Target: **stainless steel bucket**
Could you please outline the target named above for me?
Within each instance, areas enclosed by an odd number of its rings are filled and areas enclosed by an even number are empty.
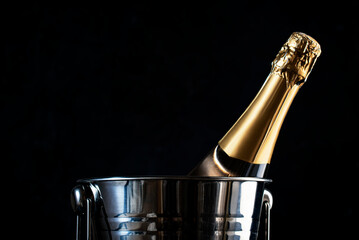
[[[71,194],[72,207],[77,215],[77,222],[76,239],[120,240],[143,240],[176,239],[217,240],[221,239],[252,240],[257,239],[261,210],[264,202],[266,211],[266,238],[269,239],[269,215],[272,202],[272,196],[264,187],[270,180],[254,178],[220,177],[179,177],[170,176],[166,177],[121,177],[78,180],[79,185],[74,188]]]

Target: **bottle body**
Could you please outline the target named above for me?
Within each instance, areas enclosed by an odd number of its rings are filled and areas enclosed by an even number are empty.
[[[268,77],[257,95],[242,115],[225,135],[204,159],[201,164],[191,171],[190,175],[199,176],[230,176],[253,177],[265,178],[276,140],[278,136],[281,125],[292,101],[299,87],[288,88],[286,79],[274,73],[270,73]]]
[[[190,175],[201,176],[230,176],[253,177],[265,177],[267,170],[281,126],[292,102],[295,96],[300,88],[306,80],[317,58],[320,54],[320,46],[314,39],[302,33],[293,33],[287,42],[282,48],[273,62],[271,72],[260,90],[246,110],[232,127],[218,143],[218,144],[200,164],[196,168],[191,171]]]
[[[255,164],[228,156],[226,152],[218,145],[217,146],[210,151],[210,152],[197,167],[192,170],[189,175],[194,176],[235,176],[248,177],[265,178],[268,170],[269,163]],[[235,169],[235,172],[227,171],[230,169]]]

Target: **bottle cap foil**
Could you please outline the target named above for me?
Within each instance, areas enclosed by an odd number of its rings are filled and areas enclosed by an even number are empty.
[[[301,84],[305,82],[313,67],[317,59],[321,53],[321,48],[318,42],[313,38],[303,33],[299,32],[294,32],[289,38],[287,42],[283,46],[272,63],[272,72],[278,74],[285,75],[289,71],[293,71],[297,73],[301,77],[301,81],[296,81],[295,84]]]

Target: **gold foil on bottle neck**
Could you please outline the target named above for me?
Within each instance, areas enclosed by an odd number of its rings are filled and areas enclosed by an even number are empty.
[[[316,40],[309,36],[303,33],[298,32],[294,32],[289,38],[287,42],[283,46],[272,63],[272,68],[271,72],[275,74],[279,74],[286,79],[288,87],[292,87],[294,84],[301,85],[305,82],[313,67],[317,58],[321,55],[321,48],[319,44]],[[294,71],[300,78],[295,78],[289,79],[287,76],[290,71],[291,75]]]
[[[303,33],[295,32],[290,37],[281,49],[272,64],[272,69],[266,81],[257,95],[243,114],[221,140],[218,144],[228,156],[255,164],[269,164],[279,132],[287,112],[294,98],[302,84],[305,82],[313,67],[316,60],[321,52],[320,46],[314,39]],[[236,169],[227,169],[226,172],[232,172]]]

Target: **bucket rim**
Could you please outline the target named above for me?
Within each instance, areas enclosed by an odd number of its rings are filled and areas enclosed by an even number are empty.
[[[166,175],[154,176],[147,175],[145,176],[130,176],[108,177],[85,178],[77,180],[78,183],[86,183],[101,182],[120,181],[124,181],[147,180],[159,180],[192,181],[239,181],[246,182],[244,181],[265,182],[272,182],[272,180],[270,179],[261,178],[253,177],[223,177],[201,176],[178,176],[172,175],[164,176]]]

